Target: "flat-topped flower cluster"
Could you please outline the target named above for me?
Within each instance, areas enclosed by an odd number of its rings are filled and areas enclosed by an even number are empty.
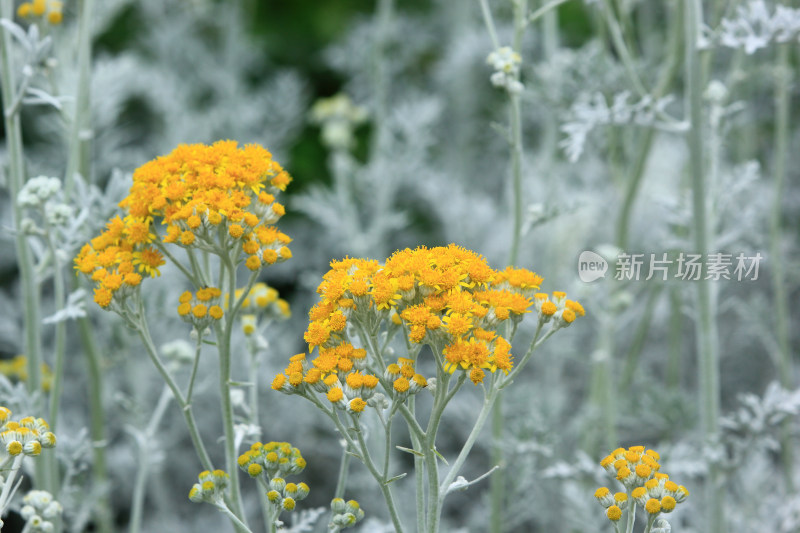
[[[321,300],[309,312],[310,322],[304,336],[312,353],[316,347],[319,356],[309,360],[303,353],[293,356],[289,366],[273,380],[273,388],[288,393],[315,390],[325,393],[331,403],[359,412],[381,378],[385,379],[387,392],[395,396],[413,393],[427,385],[426,379],[414,370],[415,359],[403,358],[392,364],[367,359],[367,350],[353,346],[349,335],[356,331],[365,344],[370,335],[385,327],[387,334],[402,331],[411,345],[430,345],[438,362],[446,373],[466,372],[473,383],[480,384],[488,373],[509,372],[513,365],[510,342],[499,333],[499,328],[508,321],[515,325],[534,309],[543,323],[554,319],[566,326],[585,312],[579,303],[566,299],[565,293],[537,293],[543,278],[528,270],[509,267],[501,271],[493,270],[481,255],[452,244],[445,247],[406,249],[395,253],[383,264],[373,260],[349,258],[333,262],[318,288]]]
[[[626,491],[613,493],[606,487],[598,488],[594,495],[606,510],[606,516],[613,522],[619,521],[630,500],[645,510],[650,524],[662,513],[670,513],[689,496],[689,492],[685,487],[672,481],[666,473],[660,472],[659,455],[655,450],[647,449],[643,446],[633,446],[626,449],[619,447],[601,461],[601,466],[612,475],[625,487]]]
[[[273,226],[285,212],[284,206],[275,200],[275,195],[286,188],[292,179],[263,147],[251,144],[239,149],[235,141],[220,141],[210,146],[199,144],[178,146],[172,153],[148,162],[133,173],[133,184],[128,195],[119,205],[127,212],[109,221],[104,232],[82,248],[75,260],[75,270],[88,276],[95,284],[95,302],[105,309],[115,298],[123,298],[141,284],[143,276],[152,277],[159,275],[159,267],[164,264],[165,244],[173,243],[181,247],[206,251],[232,260],[236,266],[243,261],[252,272],[292,256],[287,244],[292,240]],[[167,227],[160,235],[154,226],[156,220]]]

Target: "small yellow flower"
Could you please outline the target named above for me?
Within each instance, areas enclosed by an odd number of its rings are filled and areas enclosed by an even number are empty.
[[[620,520],[622,516],[622,511],[617,505],[612,505],[607,509],[606,513],[609,520],[616,522]]]

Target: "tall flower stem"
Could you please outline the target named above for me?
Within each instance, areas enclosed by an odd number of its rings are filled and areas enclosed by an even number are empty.
[[[705,254],[708,250],[709,229],[707,219],[706,179],[704,165],[704,147],[702,94],[705,87],[700,52],[697,47],[701,27],[702,5],[699,0],[685,0],[685,34],[685,57],[687,106],[691,125],[687,135],[692,193],[694,246],[696,253]],[[697,292],[697,347],[699,362],[702,430],[706,441],[710,443],[716,440],[719,430],[718,421],[720,412],[719,399],[720,392],[718,342],[711,287],[707,281],[701,280],[695,284]],[[721,474],[717,465],[711,464],[706,486],[707,508],[705,531],[719,533],[725,530],[723,519],[722,494],[719,486]]]
[[[92,132],[90,106],[91,64],[92,45],[91,38],[91,18],[94,0],[78,0],[78,82],[75,97],[75,106],[70,135],[68,140],[69,148],[65,178],[65,190],[68,196],[72,190],[75,174],[81,175],[88,183],[91,179],[90,170],[91,146]]]
[[[522,189],[523,155],[522,118],[520,96],[508,90],[509,103],[508,107],[510,131],[511,187],[512,214],[513,212],[511,243],[508,264],[513,265],[518,261],[521,236],[523,209],[523,194]],[[492,464],[500,466],[499,470],[490,478],[490,533],[502,532],[502,519],[505,500],[504,455],[502,447],[504,432],[503,406],[501,400],[494,404],[492,420],[492,437],[491,456]],[[513,20],[514,28],[512,40],[513,51],[521,56],[522,42],[525,29],[528,23],[528,0],[513,0]],[[493,45],[496,50],[500,46],[491,11],[487,0],[480,0],[481,12]]]
[[[192,409],[191,403],[186,400],[183,394],[161,359],[151,337],[144,313],[144,307],[140,297],[138,297],[138,312],[136,317],[129,322],[139,335],[151,360],[171,391],[181,409],[195,449],[202,466],[206,470],[214,470],[213,464],[202,440]]]
[[[90,425],[89,429],[92,445],[92,477],[95,487],[104,487],[108,485],[107,473],[105,425],[103,403],[101,358],[96,347],[91,323],[87,317],[78,319],[78,331],[86,358],[88,380],[87,391],[89,402]],[[113,520],[106,489],[101,491],[95,510],[95,517],[99,533],[113,533]]]
[[[598,348],[593,359],[591,394],[592,401],[598,408],[604,429],[602,440],[602,448],[614,447],[616,440],[616,412],[613,403],[613,355],[616,351],[616,310],[606,310],[601,318],[603,323]],[[629,240],[630,220],[643,179],[646,166],[655,138],[655,128],[647,127],[643,131],[632,163],[626,173],[621,205],[615,228],[615,245],[619,250],[626,251]],[[665,95],[674,81],[681,63],[680,56],[683,41],[679,14],[680,6],[675,6],[676,11],[670,15],[672,23],[667,25],[674,30],[669,37],[669,54],[650,97],[655,101]],[[626,47],[609,2],[606,2],[605,10],[607,23],[611,32],[615,48],[620,56],[627,60],[627,70],[634,86],[641,84],[635,70],[632,56]],[[625,285],[610,278],[608,300],[614,302],[618,301],[618,295],[625,289]],[[588,434],[584,446],[590,450],[598,444],[598,440]]]
[[[139,450],[139,462],[134,484],[134,488],[131,506],[131,515],[128,533],[137,533],[141,530],[142,514],[145,491],[145,485],[150,471],[150,458],[153,451],[147,446],[155,436],[166,409],[172,397],[169,387],[165,385],[160,396],[155,409],[143,434],[137,435]]]
[[[770,257],[772,265],[772,281],[775,310],[774,314],[778,353],[778,366],[781,383],[785,388],[792,388],[792,366],[788,324],[790,313],[785,285],[785,277],[781,246],[783,235],[781,223],[781,205],[785,192],[787,151],[789,134],[791,70],[789,64],[789,44],[779,44],[777,54],[775,100],[775,120],[774,193],[770,219]],[[788,419],[782,428],[781,443],[782,462],[787,489],[792,493],[795,489],[792,475],[793,469],[793,461],[791,427]]]
[[[2,94],[3,114],[9,175],[8,184],[11,200],[12,216],[15,229],[15,248],[20,279],[21,291],[23,298],[23,318],[24,344],[28,377],[26,382],[28,392],[41,400],[42,390],[41,366],[42,362],[40,304],[39,288],[35,276],[35,267],[33,255],[25,235],[21,230],[22,211],[16,199],[26,180],[20,115],[18,106],[14,106],[16,87],[12,49],[12,39],[9,31],[3,29],[0,41],[0,90]],[[48,471],[44,461],[37,461],[35,468],[37,485],[49,488]],[[12,20],[14,15],[12,0],[0,0],[0,18]]]
[[[53,377],[49,400],[49,422],[54,433],[58,426],[58,417],[63,381],[66,344],[66,322],[62,320],[55,324],[55,339]],[[45,226],[46,241],[49,253],[52,259],[54,292],[53,296],[57,312],[62,310],[66,303],[62,266],[53,239],[53,230],[47,221],[46,214],[42,212]],[[58,462],[55,454],[48,454],[43,461],[48,472],[47,477],[48,484],[45,489],[52,494],[55,499],[59,496],[60,490]]]
[[[78,20],[78,79],[75,94],[75,106],[72,119],[72,129],[67,140],[68,146],[67,162],[64,180],[64,190],[67,197],[71,195],[76,174],[82,176],[87,182],[91,181],[91,141],[92,137],[90,103],[91,67],[92,42],[91,37],[91,22],[94,0],[77,0]],[[79,333],[88,369],[88,399],[90,415],[90,432],[93,444],[93,456],[92,477],[96,487],[102,487],[108,484],[107,472],[105,426],[103,402],[101,358],[96,348],[92,326],[89,317],[81,317],[77,319]],[[107,491],[101,489],[95,509],[95,520],[99,533],[110,533],[114,530],[112,515]],[[76,278],[71,285],[75,288],[79,285]]]
[[[233,408],[230,394],[231,390],[231,341],[235,318],[241,306],[241,302],[247,295],[256,277],[251,275],[250,283],[243,289],[241,297],[237,302],[235,295],[237,286],[237,274],[235,264],[230,258],[221,254],[220,268],[225,270],[227,274],[228,301],[233,303],[226,314],[224,326],[217,325],[216,329],[217,337],[217,346],[219,357],[219,379],[225,442],[225,455],[226,467],[231,479],[231,488],[230,497],[232,504],[232,512],[241,519],[245,519],[239,484],[238,466],[236,462],[237,455],[235,444],[234,419]]]
[[[63,382],[64,360],[66,336],[66,322],[62,320],[55,324],[55,350],[53,378],[49,401],[49,423],[54,432],[57,428],[58,422],[58,413]],[[47,247],[53,262],[53,275],[54,297],[57,312],[63,310],[66,300],[64,282],[62,271],[63,266],[59,258],[53,238],[53,231],[46,219],[46,214],[42,212],[44,221]],[[51,492],[55,498],[58,493]]]

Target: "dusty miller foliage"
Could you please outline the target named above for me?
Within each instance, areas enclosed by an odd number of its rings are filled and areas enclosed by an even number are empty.
[[[340,78],[342,92],[368,111],[368,124],[358,129],[358,146],[350,153],[328,153],[328,173],[341,176],[347,195],[320,181],[290,198],[289,209],[303,216],[287,224],[302,256],[280,279],[296,282],[292,321],[270,330],[261,373],[248,378],[263,390],[289,354],[306,350],[300,341],[314,287],[331,259],[356,254],[381,259],[398,247],[455,242],[480,251],[498,268],[507,261],[511,225],[506,100],[490,83],[486,58],[492,47],[476,8],[439,0],[424,15],[407,13],[400,4],[385,28],[372,15],[356,19],[316,58]],[[528,216],[519,265],[534,268],[547,279],[545,289],[561,284],[576,293],[592,317],[614,309],[621,359],[631,347],[653,285],[630,284],[610,301],[604,284],[584,285],[575,279],[575,259],[582,250],[612,246],[626,170],[644,130],[658,130],[630,224],[630,249],[651,252],[686,250],[691,246],[692,205],[684,175],[688,154],[681,136],[685,111],[680,83],[658,100],[635,93],[612,46],[594,36],[545,56],[534,25],[526,34],[523,57],[524,205]],[[92,72],[93,176],[78,177],[67,201],[74,209],[76,223],[61,235],[60,251],[66,258],[96,233],[125,194],[134,168],[181,143],[229,138],[263,144],[285,162],[307,121],[312,100],[308,82],[292,68],[272,66],[266,78],[252,82],[248,72],[271,61],[243,30],[242,10],[218,3],[113,0],[99,3],[93,31],[99,37],[120,17],[134,12],[142,22],[138,36],[121,51],[99,50]],[[779,490],[779,431],[785,424],[796,438],[800,396],[773,383],[767,354],[775,353],[768,263],[764,263],[761,282],[719,285],[724,404],[723,435],[719,443],[702,443],[691,430],[697,423],[694,362],[683,356],[677,385],[664,386],[672,312],[669,293],[677,293],[679,322],[687,332],[696,314],[690,286],[669,283],[658,289],[636,373],[615,403],[628,406],[618,432],[623,444],[649,443],[669,458],[665,470],[699,487],[711,463],[725,466],[733,521],[743,530],[796,531],[800,522],[800,500]],[[502,445],[508,461],[509,528],[552,530],[600,530],[609,526],[590,496],[596,485],[609,483],[596,461],[609,450],[582,450],[582,435],[598,415],[588,406],[589,369],[600,325],[588,321],[558,346],[548,346],[533,369],[521,377],[506,406],[507,435]],[[168,410],[157,438],[144,443],[143,432],[162,386],[138,348],[135,336],[74,291],[60,314],[47,302],[43,314],[48,325],[89,313],[104,351],[110,473],[114,508],[123,509],[130,503],[130,483],[142,445],[153,457],[145,527],[205,531],[225,527],[221,516],[192,512],[184,496],[198,470],[178,413]],[[719,160],[709,192],[714,250],[767,254],[773,145],[752,143],[754,137],[770,135],[772,78],[768,67],[749,62],[736,76],[714,71],[729,92],[724,100],[705,99],[707,119],[717,112],[717,125],[707,124],[708,140],[719,140]],[[64,155],[54,147],[63,133],[53,116],[76,83],[69,47],[57,49],[29,32],[19,35],[36,76],[25,101],[27,119],[36,133],[26,145],[31,175],[59,172]],[[704,28],[700,44],[724,58],[742,50],[747,61],[769,62],[776,46],[798,43],[800,11],[775,2],[749,1],[727,9],[717,26]],[[341,449],[311,408],[286,418],[288,402],[267,392],[261,413],[261,438],[293,442],[309,457],[313,506],[323,506],[333,490]],[[90,441],[78,431],[57,450],[71,482],[64,501],[72,531],[81,531],[102,488],[89,485]],[[190,332],[176,321],[173,304],[181,290],[176,273],[165,267],[160,291],[148,298],[155,339],[165,341]],[[487,502],[480,484],[454,496],[444,531],[471,522],[478,532],[487,524]],[[215,361],[202,359],[195,408],[208,443],[216,439]],[[353,494],[369,513],[360,531],[389,531],[380,499],[369,488],[364,473],[353,469]],[[20,352],[15,287],[0,295],[0,348],[11,355]],[[79,427],[84,421],[82,363],[69,367],[62,419]],[[451,449],[464,440],[478,397],[465,394],[446,430]],[[25,412],[32,402],[23,385],[0,379],[0,398],[16,412]],[[324,530],[325,516],[313,508],[286,525],[297,533]],[[800,281],[796,243],[782,243],[788,261],[787,291],[795,295]],[[699,531],[702,496],[697,502],[672,523],[674,531]],[[489,439],[480,441],[466,476],[471,479],[489,468]],[[787,228],[797,221],[800,203],[795,185],[782,203]],[[634,66],[650,87],[662,56],[636,59]],[[498,33],[503,45],[512,39],[507,8],[500,5]],[[693,353],[693,338],[672,339],[680,353]],[[51,69],[57,84],[54,93],[43,83],[42,68]],[[401,508],[413,509],[412,493],[397,492]],[[6,196],[0,209],[4,229],[11,225]],[[598,17],[601,2],[585,2],[587,12]],[[397,468],[411,472],[411,459],[400,455]],[[3,269],[12,269],[13,257],[2,253]],[[3,231],[2,249],[12,247],[11,235]],[[190,371],[175,363],[180,380]],[[246,376],[245,363],[234,370]],[[732,391],[748,391],[737,400]],[[770,495],[754,502],[754,493]]]

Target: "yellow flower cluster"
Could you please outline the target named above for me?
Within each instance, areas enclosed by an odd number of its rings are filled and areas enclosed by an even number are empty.
[[[199,144],[178,146],[172,153],[149,162],[135,171],[129,195],[119,204],[126,212],[126,216],[112,219],[104,232],[82,248],[75,260],[75,268],[96,282],[95,301],[102,307],[107,307],[114,297],[125,297],[130,289],[139,285],[142,275],[157,276],[164,260],[158,248],[167,243],[204,250],[223,257],[232,257],[236,265],[243,261],[251,271],[292,257],[287,245],[291,239],[273,226],[285,211],[284,206],[275,201],[275,195],[284,190],[292,179],[264,148],[253,144],[238,149],[236,141],[220,141],[210,146]],[[157,235],[153,226],[156,220],[167,226],[164,236]]]
[[[258,320],[263,314],[269,317],[284,318],[289,318],[291,315],[289,304],[286,300],[279,298],[278,291],[262,282],[258,282],[249,291],[242,304],[242,312],[241,316],[243,333],[248,336],[252,335],[256,330],[258,326]],[[237,301],[243,295],[243,289],[238,289],[235,292],[235,297]]]
[[[667,474],[660,472],[659,455],[656,451],[650,449],[646,450],[644,446],[633,446],[627,449],[618,448],[602,460],[600,465],[626,487],[626,492],[618,492],[614,494],[606,487],[598,488],[594,495],[606,510],[606,516],[613,522],[619,521],[630,499],[643,508],[653,519],[660,513],[671,513],[678,503],[683,502],[690,494],[685,487],[670,480]]]
[[[4,360],[0,361],[0,374],[4,375],[12,380],[26,382],[28,378],[27,357],[20,354],[9,360]],[[43,362],[40,367],[42,380],[42,391],[49,392],[52,386],[53,376],[49,365]]]
[[[189,493],[189,499],[193,502],[198,503],[202,502],[213,503],[220,501],[222,499],[230,481],[230,475],[221,470],[214,470],[213,472],[207,471],[201,472],[198,476],[198,483],[194,484]]]
[[[179,316],[186,321],[195,325],[198,330],[202,330],[206,327],[213,321],[220,320],[224,315],[223,308],[219,305],[221,294],[221,289],[213,287],[207,287],[198,290],[195,294],[189,291],[184,291],[179,298],[179,305],[177,309]]]
[[[392,391],[394,395],[402,397],[419,391],[427,386],[427,381],[425,377],[415,372],[415,361],[411,359],[401,357],[396,364],[392,364],[388,365],[385,373],[385,377],[392,385]]]
[[[320,355],[308,364],[306,354],[302,353],[291,356],[289,364],[283,373],[276,375],[272,383],[272,389],[288,393],[302,393],[316,391],[325,394],[328,401],[333,405],[357,414],[363,412],[380,381],[378,377],[364,370],[366,363],[366,350],[354,348],[350,343],[345,342],[329,349],[321,348]]]
[[[553,293],[553,299],[542,293],[535,293],[543,279],[531,271],[509,267],[502,271],[493,270],[479,254],[452,244],[446,247],[406,249],[395,253],[382,265],[372,260],[348,258],[333,262],[318,288],[321,300],[309,313],[310,323],[303,337],[311,349],[318,348],[320,355],[311,366],[293,369],[304,379],[309,371],[316,369],[311,375],[314,383],[336,369],[346,371],[365,357],[364,351],[353,348],[345,339],[349,320],[371,325],[389,317],[395,325],[401,325],[412,343],[431,345],[443,354],[445,369],[451,373],[458,369],[468,371],[473,384],[482,382],[486,372],[509,371],[513,365],[509,342],[496,332],[500,324],[508,320],[518,323],[534,305],[542,322],[555,317],[563,327],[585,312],[580,304],[566,299],[564,293]],[[302,380],[297,377],[291,385],[298,386]],[[285,377],[292,378],[288,369]]]
[[[17,9],[17,15],[22,18],[42,17],[45,16],[47,21],[53,25],[57,25],[61,23],[63,19],[63,2],[54,0],[33,0],[29,2],[23,2]]]
[[[0,406],[0,443],[3,447],[1,454],[6,454],[6,457],[19,455],[38,456],[43,448],[50,448],[55,446],[56,438],[54,434],[49,431],[49,426],[46,421],[41,418],[25,417],[17,421],[11,420],[12,412],[4,406]]]
[[[269,503],[277,509],[290,511],[294,509],[297,502],[308,496],[310,490],[306,482],[297,484],[285,481],[284,476],[300,473],[306,467],[306,462],[298,449],[285,442],[271,442],[264,444],[257,442],[251,446],[250,450],[239,456],[238,461],[239,467],[253,478],[262,478],[270,488],[266,495]]]

